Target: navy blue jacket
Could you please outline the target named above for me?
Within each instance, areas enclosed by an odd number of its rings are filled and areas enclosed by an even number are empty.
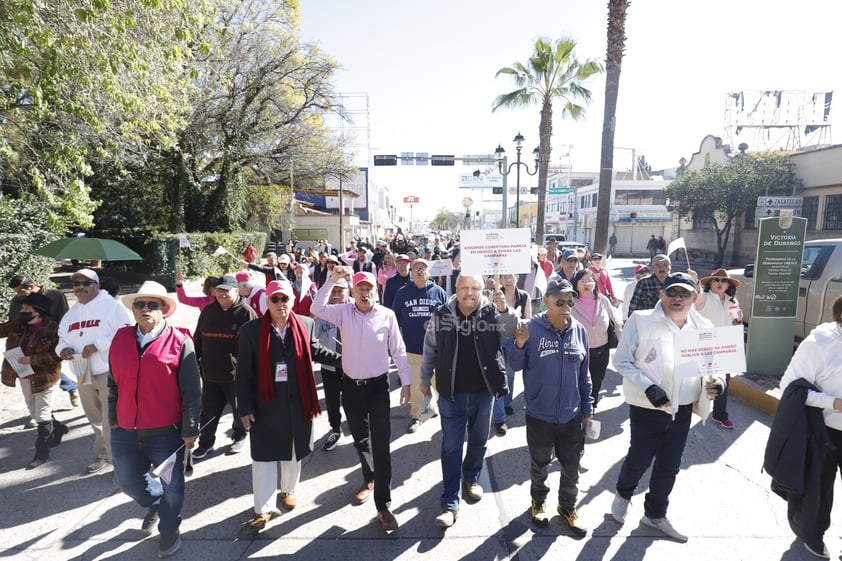
[[[424,287],[418,288],[415,283],[409,282],[398,290],[393,301],[392,309],[395,314],[403,337],[407,353],[422,354],[424,338],[428,321],[439,307],[447,302],[447,295],[443,289],[429,280]]]
[[[557,424],[563,424],[583,415],[589,415],[593,413],[591,391],[592,385],[588,369],[589,365],[588,338],[584,327],[571,316],[569,326],[560,333],[546,318],[545,312],[528,321],[529,336],[523,348],[513,347],[508,356],[509,362],[513,370],[522,370],[526,405],[526,414],[536,419]]]

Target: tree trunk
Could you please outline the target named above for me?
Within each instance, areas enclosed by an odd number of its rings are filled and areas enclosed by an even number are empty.
[[[546,97],[543,101],[540,117],[539,134],[539,154],[538,177],[537,225],[536,223],[535,241],[539,246],[543,245],[545,222],[545,215],[547,188],[547,182],[548,170],[551,153],[552,121],[552,98]]]
[[[613,174],[613,157],[616,120],[616,109],[618,97],[620,75],[625,42],[625,26],[626,12],[630,2],[626,0],[608,0],[608,18],[606,72],[605,100],[600,165],[600,174],[595,232],[592,249],[604,254],[607,250]]]

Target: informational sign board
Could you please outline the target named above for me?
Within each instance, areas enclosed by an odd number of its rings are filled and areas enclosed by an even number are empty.
[[[728,326],[709,329],[689,330],[682,330],[675,335],[675,366],[674,371],[678,377],[723,376],[728,373],[734,374],[744,372],[746,368],[746,360],[743,330],[742,326]]]
[[[452,261],[449,259],[440,259],[438,260],[434,260],[430,262],[430,272],[429,270],[430,277],[447,276],[451,275],[453,270]]]
[[[479,230],[464,230],[460,233],[461,259],[461,269],[463,273],[474,275],[522,274],[531,272],[531,258],[530,254],[531,238],[531,231],[527,228],[513,228],[511,229]]]
[[[755,261],[752,312],[749,324],[747,355],[747,372],[781,376],[791,359],[795,330],[795,323],[807,219],[793,216],[791,210],[783,210],[780,216],[760,220],[757,251]]]

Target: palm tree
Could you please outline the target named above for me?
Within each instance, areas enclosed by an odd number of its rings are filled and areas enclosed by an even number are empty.
[[[591,102],[591,92],[581,84],[593,75],[602,72],[602,66],[595,60],[578,61],[573,52],[577,44],[573,39],[560,38],[553,45],[546,39],[536,39],[534,52],[525,64],[516,61],[511,67],[500,68],[495,75],[507,74],[514,77],[518,89],[498,96],[493,103],[492,112],[503,106],[510,107],[540,105],[538,195],[538,208],[536,240],[543,240],[548,170],[551,152],[553,100],[557,98],[563,99],[562,116],[576,120],[584,116],[584,107],[576,102]]]
[[[594,248],[598,251],[605,252],[607,247],[613,173],[613,163],[615,120],[622,60],[625,48],[625,29],[626,13],[630,4],[629,0],[609,0],[608,5],[609,10],[608,15],[606,71],[605,100],[600,169]]]

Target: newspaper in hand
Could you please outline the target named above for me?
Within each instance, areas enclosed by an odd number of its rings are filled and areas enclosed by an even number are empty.
[[[17,347],[10,349],[5,350],[5,358],[16,372],[20,378],[25,378],[34,374],[34,371],[30,365],[20,363],[20,359],[26,356],[20,347]]]
[[[76,377],[78,385],[89,383],[92,381],[87,375],[89,368],[89,363],[87,359],[82,357],[82,353],[74,353],[72,359],[68,361],[71,373]]]

